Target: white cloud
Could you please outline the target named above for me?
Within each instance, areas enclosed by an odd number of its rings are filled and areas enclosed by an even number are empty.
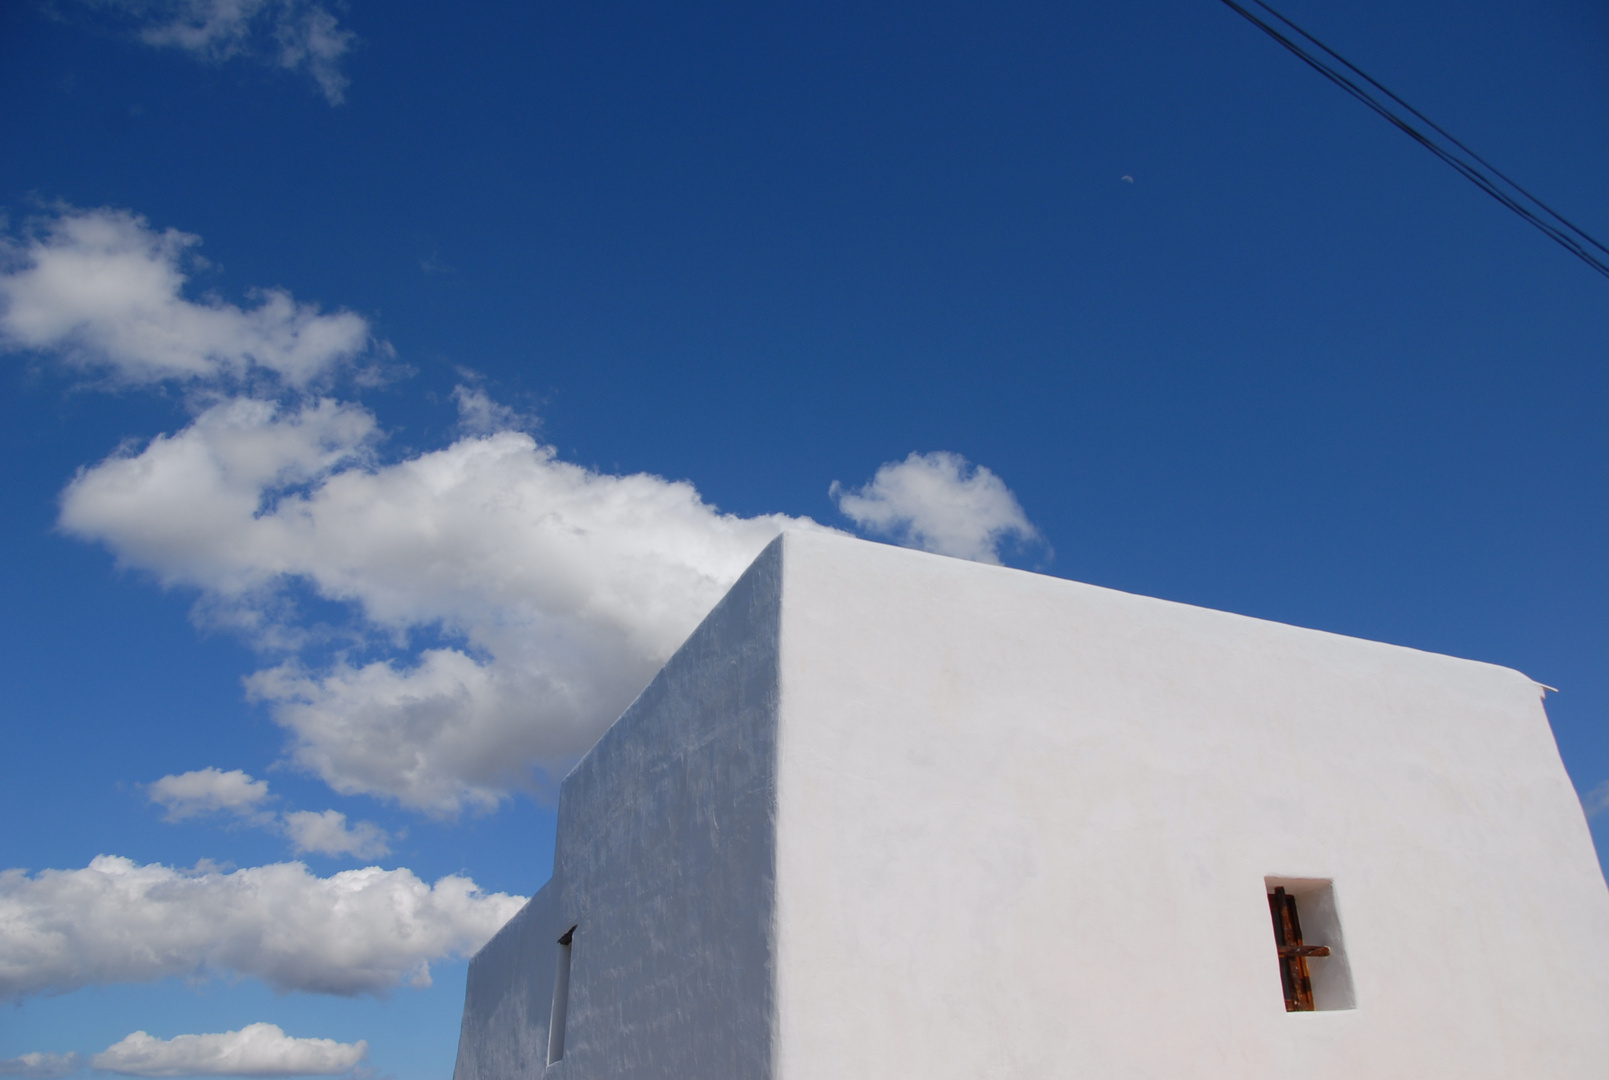
[[[183,295],[191,253],[200,238],[174,230],[158,231],[130,212],[102,208],[91,210],[61,209],[22,240],[0,240],[0,345],[11,350],[50,351],[79,368],[108,373],[116,381],[135,384],[171,380],[237,380],[264,373],[301,387],[355,359],[372,345],[367,322],[352,312],[324,313],[277,288],[258,291],[254,307],[243,308],[212,297],[198,302]]]
[[[0,1059],[0,1076],[29,1078],[29,1080],[52,1080],[79,1072],[83,1068],[84,1060],[76,1053],[63,1054],[31,1052],[12,1059]]]
[[[481,388],[461,385],[455,388],[452,397],[459,410],[459,428],[464,433],[474,435],[487,435],[502,431],[534,430],[535,424],[532,419],[521,414],[516,410],[495,401]]]
[[[0,276],[0,346],[44,352],[122,383],[187,382],[207,406],[185,429],[121,451],[80,473],[63,492],[60,525],[68,533],[107,545],[123,566],[149,572],[165,585],[198,589],[197,617],[242,632],[275,657],[247,686],[291,734],[291,758],[342,793],[379,795],[440,815],[493,807],[513,789],[566,769],[634,696],[763,546],[785,527],[821,528],[807,519],[722,515],[689,484],[649,475],[609,476],[564,461],[525,431],[532,424],[472,386],[455,393],[464,437],[444,448],[385,463],[377,450],[384,434],[369,411],[308,389],[372,346],[366,322],[351,313],[324,314],[271,290],[254,309],[184,297],[184,261],[197,238],[171,230],[159,233],[132,213],[63,210],[32,235],[5,245]],[[378,851],[377,833],[298,820],[293,837],[321,837],[309,850]],[[350,609],[346,625],[315,624],[294,601],[309,592]],[[197,40],[228,40],[227,31],[200,19]],[[177,800],[169,813],[189,814],[192,804]]]
[[[306,637],[286,587],[296,581],[355,610],[354,650],[316,668],[294,654],[249,679],[250,691],[292,735],[294,760],[343,793],[381,795],[440,815],[493,806],[512,788],[531,781],[532,769],[563,770],[616,717],[760,550],[785,527],[821,528],[807,519],[722,515],[689,484],[649,475],[606,475],[558,459],[555,450],[516,430],[464,437],[442,449],[381,465],[374,458],[377,425],[366,410],[325,399],[294,407],[236,398],[213,405],[180,432],[119,453],[80,473],[62,495],[61,527],[74,535],[106,544],[124,565],[151,572],[165,584],[200,589],[205,617],[248,631],[263,647],[294,650]],[[414,652],[405,646],[413,631],[433,634],[429,648]]]
[[[138,38],[154,46],[179,48],[204,61],[216,63],[241,56],[290,70],[306,70],[332,105],[342,103],[349,81],[340,68],[340,61],[351,48],[355,35],[344,29],[326,7],[311,0],[88,0],[92,5],[117,12],[131,21]]]
[[[253,779],[241,770],[222,771],[213,767],[163,777],[147,786],[147,793],[151,801],[165,808],[164,820],[175,822],[205,814],[227,812],[243,816],[254,815],[269,796],[267,782]]]
[[[328,1039],[290,1037],[274,1024],[256,1022],[236,1031],[213,1034],[184,1034],[165,1041],[138,1030],[92,1058],[91,1063],[96,1070],[146,1077],[191,1077],[196,1076],[275,1077],[329,1075],[347,1072],[357,1065],[367,1054],[367,1041],[347,1044]]]
[[[829,490],[842,512],[866,532],[895,539],[899,544],[941,554],[998,564],[1000,543],[1010,537],[1022,542],[1041,542],[1040,534],[1026,516],[1016,498],[999,477],[984,466],[974,466],[959,454],[941,451],[924,454],[912,452],[904,461],[882,464],[870,482],[857,490],[847,490],[835,481]]]
[[[389,853],[389,835],[372,822],[359,822],[349,828],[345,814],[332,809],[321,812],[295,811],[282,814],[282,827],[298,853],[316,853],[330,855],[350,854],[359,858],[376,858]]]
[[[278,991],[382,995],[399,985],[428,986],[430,961],[473,953],[520,908],[522,897],[481,893],[471,879],[448,875],[429,885],[406,869],[365,868],[318,878],[299,863],[280,863],[225,872],[206,865],[187,871],[100,855],[82,870],[0,871],[0,1000],[67,992],[87,985],[151,981],[165,977],[254,976]]]
[[[229,814],[248,823],[282,833],[291,840],[295,852],[375,858],[388,854],[390,836],[371,821],[348,826],[345,814],[335,810],[285,812],[277,815],[262,808],[271,799],[267,782],[255,779],[240,770],[222,771],[212,766],[199,770],[164,777],[146,787],[150,800],[165,807],[164,821],[176,822],[208,814]]]
[[[1590,819],[1609,810],[1609,780],[1604,780],[1580,798],[1586,815]]]

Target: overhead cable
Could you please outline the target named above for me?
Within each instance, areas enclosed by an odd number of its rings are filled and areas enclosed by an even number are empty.
[[[1337,85],[1415,140],[1486,192],[1526,220],[1608,279],[1609,275],[1609,248],[1542,202],[1404,100],[1261,0],[1249,0],[1284,27],[1276,26],[1235,0],[1222,0],[1227,5]]]

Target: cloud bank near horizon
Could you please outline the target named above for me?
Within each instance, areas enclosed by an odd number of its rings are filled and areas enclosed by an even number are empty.
[[[484,894],[469,877],[450,875],[428,884],[406,869],[365,868],[317,878],[301,863],[280,863],[226,872],[204,864],[187,871],[103,854],[81,870],[0,871],[0,1002],[65,993],[85,986],[179,978],[252,977],[276,990],[352,996],[384,996],[399,986],[430,986],[430,962],[472,955],[524,904],[525,898],[502,893]]]
[[[138,1030],[90,1059],[91,1066],[98,1071],[141,1077],[283,1077],[334,1075],[351,1071],[367,1056],[368,1044],[364,1039],[348,1045],[331,1039],[290,1037],[277,1025],[257,1022],[238,1030],[214,1034],[184,1034],[165,1041]]]
[[[29,1052],[14,1058],[0,1059],[0,1077],[18,1077],[27,1080],[55,1080],[81,1071],[86,1063],[81,1055],[71,1052],[63,1054],[42,1052]]]

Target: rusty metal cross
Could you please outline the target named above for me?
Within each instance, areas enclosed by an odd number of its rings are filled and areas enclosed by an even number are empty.
[[[1268,895],[1278,953],[1282,983],[1287,1011],[1314,1011],[1315,1007],[1307,957],[1329,957],[1330,950],[1328,946],[1304,944],[1294,896],[1289,895],[1281,885]]]

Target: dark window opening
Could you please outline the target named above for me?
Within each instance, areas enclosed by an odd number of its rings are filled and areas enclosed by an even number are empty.
[[[563,1059],[571,967],[572,943],[576,927],[572,926],[558,941],[558,950],[550,1024],[547,1063],[551,1065]]]
[[[1316,1010],[1308,958],[1331,956],[1329,946],[1304,944],[1295,896],[1288,894],[1282,885],[1268,894],[1279,961],[1279,966],[1286,1008],[1290,1012]]]

